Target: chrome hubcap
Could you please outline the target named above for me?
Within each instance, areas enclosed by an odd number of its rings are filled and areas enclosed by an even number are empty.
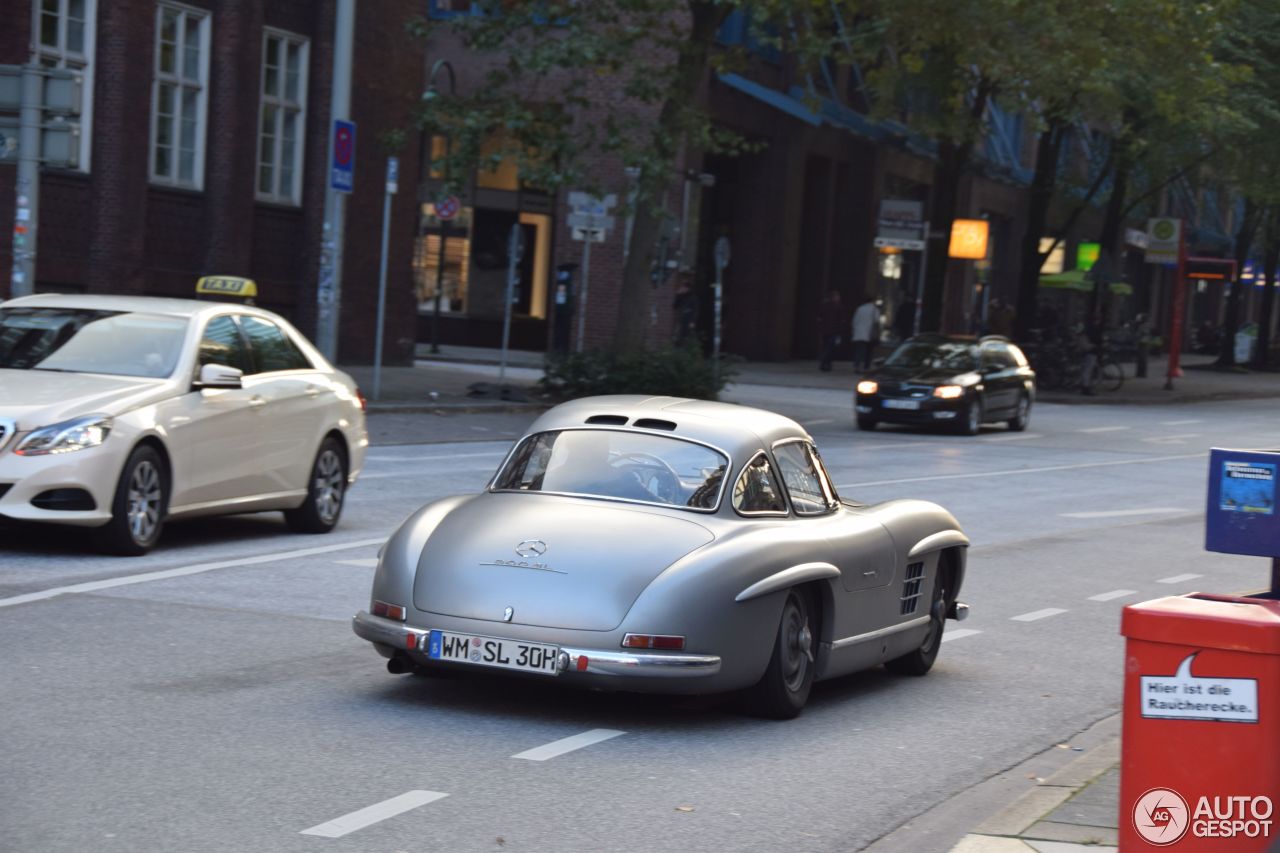
[[[783,619],[783,677],[787,688],[792,691],[800,689],[806,679],[809,667],[813,661],[813,635],[802,607],[793,600],[788,603]]]
[[[313,485],[317,515],[327,524],[334,522],[341,510],[345,483],[342,461],[334,450],[324,450],[316,462]]]
[[[143,460],[134,468],[129,480],[127,514],[130,533],[135,542],[142,543],[148,542],[155,535],[160,519],[162,493],[160,472],[152,462]]]

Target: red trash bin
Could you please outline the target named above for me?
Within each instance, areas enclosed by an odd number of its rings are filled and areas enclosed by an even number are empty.
[[[1125,606],[1120,631],[1127,638],[1120,790],[1120,851],[1140,851],[1162,846],[1178,851],[1280,851],[1280,814],[1274,813],[1280,802],[1280,600],[1194,593]]]

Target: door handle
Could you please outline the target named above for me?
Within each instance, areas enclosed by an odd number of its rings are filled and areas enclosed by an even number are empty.
[[[307,397],[313,398],[318,396],[322,391],[316,386],[312,385],[308,385],[304,392]]]
[[[876,573],[873,569],[872,571],[865,571],[861,574],[865,577],[875,577]]]
[[[261,396],[254,396],[249,401],[249,406],[253,409],[259,409],[266,405],[266,400]]]

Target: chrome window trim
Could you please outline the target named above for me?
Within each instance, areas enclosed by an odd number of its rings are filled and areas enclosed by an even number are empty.
[[[783,499],[784,509],[780,511],[774,510],[765,510],[743,511],[734,506],[731,491],[729,503],[736,515],[743,517],[791,517],[791,505],[788,492],[777,473],[775,465],[765,450],[761,449],[739,468],[737,476],[733,480],[734,486],[744,476],[746,471],[760,456],[764,456],[770,470],[779,486]]]
[[[785,481],[785,478],[780,478],[780,482],[787,495],[788,502],[795,515],[801,517],[819,517],[832,514],[840,505],[838,498],[834,496],[834,484],[829,484],[834,501],[829,501],[824,509],[819,511],[800,511],[797,507],[794,500],[790,498],[790,488]],[[778,448],[788,444],[797,443],[813,449],[816,457],[816,449],[810,439],[802,437],[789,437],[774,442],[771,449],[775,464],[777,464],[776,452]],[[825,469],[818,470],[820,486]],[[828,495],[823,494],[825,501]],[[779,471],[782,466],[778,465]],[[819,456],[819,466],[821,464]]]
[[[620,427],[605,427],[593,425],[582,425],[545,430],[527,434],[513,445],[486,485],[485,492],[497,494],[541,494],[573,497],[625,503],[633,505],[665,508],[704,514],[714,514],[718,512],[726,491],[728,478],[722,478],[714,506],[710,508],[693,507],[661,502],[580,493],[545,490],[540,489],[535,492],[518,489],[498,489],[493,485],[521,446],[538,436],[553,432],[559,433],[573,431],[614,432],[648,436],[657,436],[700,446],[712,450],[724,459],[726,471],[730,470],[733,456],[721,448],[700,440],[683,437],[670,432]]]
[[[845,648],[850,646],[884,637],[896,633],[925,625],[932,618],[929,614],[908,621],[873,631],[848,637],[833,641],[830,646],[833,651]]]

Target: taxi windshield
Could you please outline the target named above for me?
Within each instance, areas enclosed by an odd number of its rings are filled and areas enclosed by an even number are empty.
[[[161,379],[173,373],[180,353],[187,324],[182,318],[115,311],[43,307],[0,308],[0,368],[92,373]]]
[[[722,453],[704,445],[667,436],[617,430],[573,429],[538,433],[524,439],[495,478],[492,489],[504,491],[537,491],[636,501],[700,510],[714,510],[718,504],[728,460]]]

